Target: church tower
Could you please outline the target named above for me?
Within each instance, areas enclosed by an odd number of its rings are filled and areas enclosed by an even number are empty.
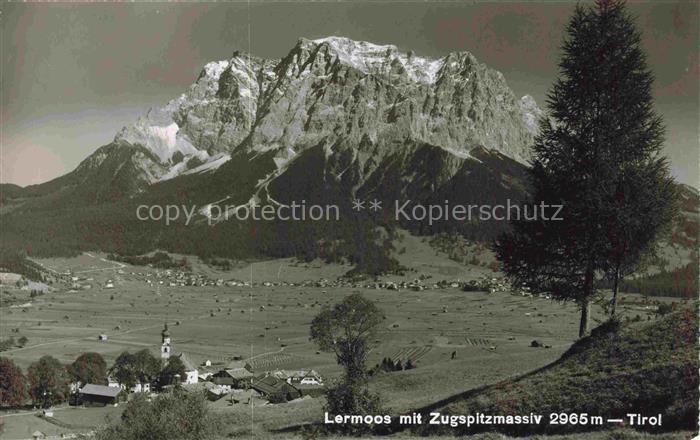
[[[161,333],[162,339],[161,354],[161,358],[166,360],[169,359],[171,352],[171,345],[170,333],[168,329],[167,323],[165,323],[164,328]]]

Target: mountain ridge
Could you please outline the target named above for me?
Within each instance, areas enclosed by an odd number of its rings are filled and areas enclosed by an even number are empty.
[[[152,109],[116,133],[113,142],[99,148],[70,173],[43,184],[23,188],[0,186],[1,207],[7,240],[31,253],[50,254],[94,250],[135,254],[157,248],[201,255],[230,257],[338,254],[322,247],[332,242],[346,242],[357,261],[377,244],[356,243],[358,234],[370,241],[377,224],[392,229],[395,225],[423,234],[452,230],[472,239],[491,239],[507,228],[507,222],[449,221],[433,224],[392,219],[388,211],[380,218],[351,210],[352,199],[381,200],[387,208],[397,200],[410,200],[417,204],[493,205],[527,200],[529,188],[527,165],[531,146],[545,115],[530,96],[517,98],[501,73],[489,68],[467,52],[454,52],[435,59],[400,51],[394,46],[354,41],[340,36],[314,40],[300,39],[284,57],[271,61],[237,51],[228,60],[208,62],[188,90],[164,105]],[[214,207],[286,204],[301,199],[310,204],[338,204],[344,212],[343,224],[315,224],[212,222],[211,213]],[[134,214],[137,205],[196,205],[193,227],[164,228],[162,224],[138,221]],[[685,261],[697,229],[698,192],[684,191],[687,218],[676,228],[671,258]]]
[[[516,99],[501,73],[488,68],[468,52],[452,52],[440,58],[419,57],[411,52],[402,52],[394,45],[381,45],[339,37],[328,37],[312,40],[301,37],[285,57],[278,60],[267,60],[237,51],[228,59],[206,63],[196,81],[182,94],[161,107],[153,108],[116,133],[113,142],[100,148],[69,173],[78,174],[100,166],[99,156],[110,150],[137,168],[130,173],[136,181],[122,189],[125,194],[133,194],[156,182],[173,178],[185,173],[211,171],[217,168],[239,148],[249,148],[255,151],[278,150],[275,161],[281,165],[292,159],[295,153],[340,129],[343,117],[354,116],[366,125],[370,115],[389,124],[398,124],[414,138],[444,148],[453,154],[467,157],[469,149],[478,144],[497,149],[522,162],[528,161],[527,143],[536,132],[536,119],[543,114],[530,96]],[[357,137],[366,134],[372,139],[387,128],[376,124],[364,129],[360,126],[343,134]],[[362,92],[375,94],[346,109],[340,109],[346,98]],[[386,108],[357,115],[361,103],[370,107],[380,105]],[[122,150],[130,145],[135,149],[134,155],[127,157]],[[343,91],[333,99],[323,100],[339,87]],[[460,123],[473,124],[472,129],[456,130]],[[485,128],[488,124],[501,127],[500,134]],[[484,117],[487,121],[482,124],[474,123],[474,119]],[[41,185],[60,182],[63,176]],[[505,120],[511,127],[506,131],[502,128]],[[507,134],[516,131],[524,132],[515,137]],[[493,115],[488,113],[500,113],[492,124]],[[518,115],[522,121],[510,120]]]

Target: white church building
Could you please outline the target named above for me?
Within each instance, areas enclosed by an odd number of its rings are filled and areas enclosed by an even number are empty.
[[[184,384],[194,384],[199,382],[199,373],[195,364],[188,358],[186,354],[181,352],[175,356],[180,358],[185,367],[185,377],[182,382]],[[162,332],[161,333],[162,338],[161,353],[161,358],[166,362],[172,355],[173,357],[170,332],[166,323]]]

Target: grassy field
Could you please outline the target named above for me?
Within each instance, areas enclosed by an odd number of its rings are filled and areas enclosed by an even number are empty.
[[[698,401],[698,364],[697,347],[698,333],[697,304],[692,304],[664,317],[645,322],[608,323],[594,330],[591,335],[576,342],[556,363],[519,379],[501,382],[481,392],[475,393],[434,409],[442,413],[461,414],[483,413],[488,414],[551,414],[556,413],[597,415],[602,416],[598,424],[603,425],[604,417],[610,419],[627,419],[627,414],[663,415],[663,428],[649,425],[639,428],[654,431],[689,430],[697,427]],[[583,429],[576,423],[550,423],[544,421],[537,426],[501,426],[500,431],[514,435],[538,433],[559,434]],[[480,426],[458,428],[458,433],[478,433]]]
[[[3,352],[24,369],[46,353],[67,364],[86,351],[100,352],[109,364],[124,350],[136,351],[145,348],[159,352],[162,323],[169,322],[174,353],[185,352],[196,364],[208,359],[219,365],[239,356],[249,361],[257,373],[280,368],[315,368],[328,382],[341,373],[332,355],[319,352],[309,340],[309,323],[324,304],[332,304],[355,292],[362,292],[387,314],[370,357],[370,366],[386,357],[404,360],[411,356],[418,367],[413,370],[381,374],[371,380],[371,387],[382,394],[386,408],[396,413],[425,405],[481,385],[492,383],[538,368],[557,359],[576,340],[579,312],[575,306],[542,299],[503,293],[463,292],[456,288],[434,289],[425,291],[285,286],[242,286],[170,287],[168,282],[147,284],[159,271],[143,267],[121,266],[102,259],[104,255],[92,254],[72,259],[39,259],[40,264],[55,270],[91,270],[80,275],[94,286],[88,290],[60,289],[31,299],[28,292],[12,292],[32,304],[0,308],[0,334],[28,337],[27,346]],[[232,405],[223,399],[212,406],[242,428],[262,432],[322,419],[322,399],[311,399],[279,405],[256,407]],[[333,279],[348,270],[349,266],[296,263],[288,259],[238,265],[233,271],[221,272],[192,261],[193,269],[213,278],[297,283],[305,279]],[[433,277],[430,281],[471,279],[494,273],[487,268],[464,265],[440,256],[414,236],[406,238],[413,251],[404,255],[402,264],[413,269],[404,279],[414,279],[420,274]],[[5,438],[20,438],[24,428],[13,428],[21,420],[39,428],[46,422],[34,416],[7,417]],[[642,307],[623,309],[623,314],[651,313]],[[535,338],[550,348],[531,348],[530,344]],[[98,425],[105,415],[99,412],[88,424]],[[594,309],[593,320],[602,318],[602,310]],[[108,279],[114,282],[114,289],[102,288]],[[99,334],[108,334],[108,342],[98,341]],[[107,408],[105,414],[119,410]]]

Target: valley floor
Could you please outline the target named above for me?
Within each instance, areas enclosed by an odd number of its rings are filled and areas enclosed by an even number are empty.
[[[72,260],[48,259],[39,262],[57,270],[91,270],[80,275],[92,288],[82,290],[59,289],[30,299],[28,292],[3,290],[22,300],[0,309],[0,334],[27,336],[28,345],[3,352],[23,369],[47,353],[68,364],[83,352],[93,351],[102,354],[110,365],[123,350],[159,349],[163,322],[171,323],[173,352],[184,352],[198,365],[209,359],[214,366],[223,365],[237,357],[249,360],[256,373],[279,369],[315,369],[329,383],[341,373],[332,355],[320,352],[309,340],[309,323],[323,305],[332,305],[351,293],[361,292],[387,315],[370,357],[370,366],[387,356],[397,359],[413,356],[417,369],[381,374],[371,379],[370,387],[381,394],[388,413],[397,414],[425,406],[468,390],[528,372],[556,360],[576,339],[579,311],[572,305],[506,292],[464,292],[452,286],[421,291],[342,286],[336,287],[298,286],[301,280],[333,279],[349,267],[317,264],[304,265],[286,259],[248,264],[228,272],[200,269],[213,279],[268,281],[268,286],[171,286],[169,282],[146,282],[165,272],[150,268],[114,265],[102,260],[102,254]],[[323,420],[323,398],[312,398],[276,405],[254,406],[231,403],[225,398],[211,404],[214,411],[225,419],[232,432],[264,438],[284,428]],[[22,414],[0,413],[4,424],[3,439],[29,438],[36,429],[48,435],[88,432],[120,414],[123,406],[99,408],[58,407],[51,422],[29,413]],[[416,270],[404,277],[409,280],[422,275],[430,277],[426,282],[475,279],[493,273],[482,267],[467,266],[427,253],[412,253]],[[648,316],[653,310],[632,304],[623,307],[623,314]],[[594,309],[594,322],[603,318],[601,309]],[[540,341],[544,347],[530,347],[532,340]],[[97,340],[100,333],[109,336],[107,341]],[[275,434],[281,439],[293,434]],[[397,438],[411,438],[405,433]],[[111,281],[115,288],[105,287]]]

